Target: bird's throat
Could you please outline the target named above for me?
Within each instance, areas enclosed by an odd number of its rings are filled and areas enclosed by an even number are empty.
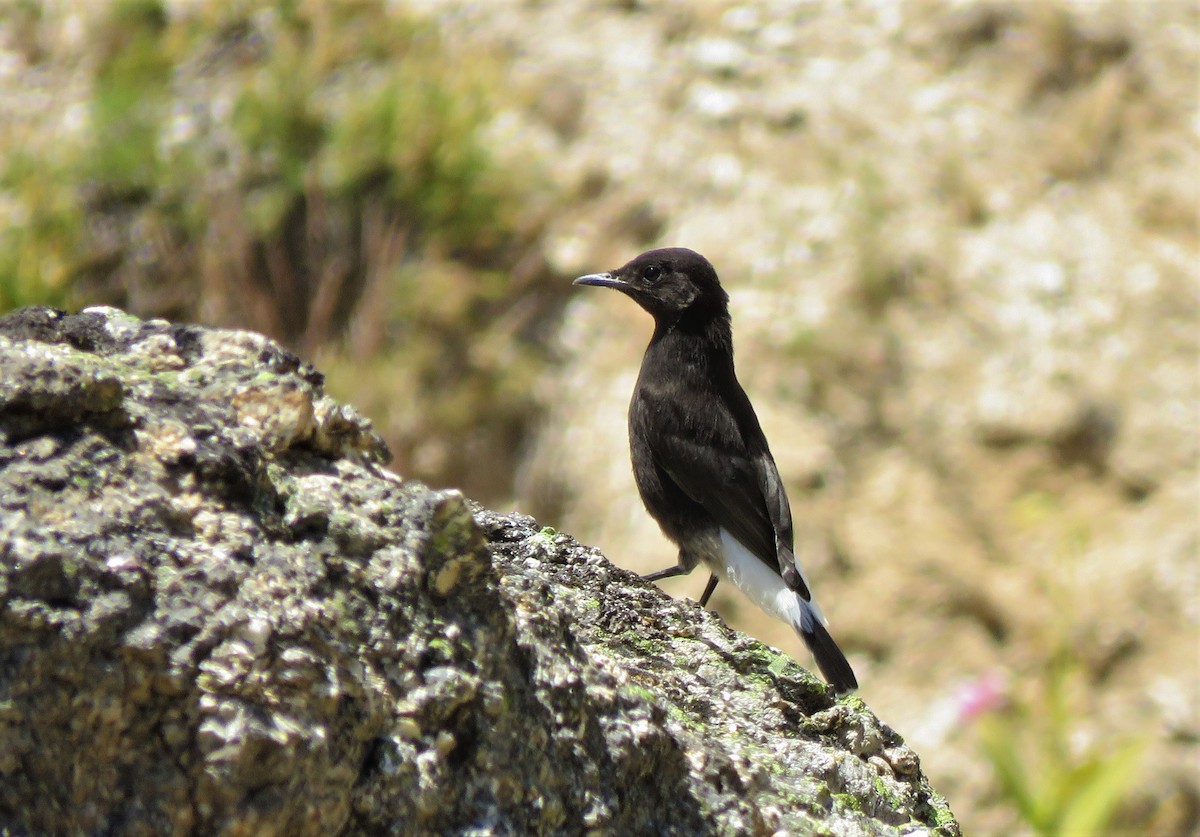
[[[664,374],[686,377],[696,376],[703,380],[715,380],[733,374],[733,352],[730,319],[726,315],[699,320],[682,317],[671,324],[656,323],[656,327],[643,360],[643,373],[649,368],[662,369]]]

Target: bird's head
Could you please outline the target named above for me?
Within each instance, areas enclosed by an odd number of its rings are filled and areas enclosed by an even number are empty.
[[[575,279],[573,284],[615,288],[629,296],[661,323],[677,321],[687,313],[708,317],[719,317],[727,314],[728,296],[722,288],[712,265],[700,254],[686,248],[667,248],[645,252],[618,269],[610,272],[585,275]]]

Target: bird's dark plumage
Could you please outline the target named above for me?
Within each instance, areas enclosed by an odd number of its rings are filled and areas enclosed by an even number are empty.
[[[840,693],[858,688],[851,666],[825,628],[824,619],[795,556],[790,506],[756,414],[735,375],[728,299],[711,264],[699,254],[679,247],[645,252],[616,271],[579,277],[574,284],[610,287],[628,295],[655,318],[655,329],[644,356],[629,411],[629,433],[635,479],[646,508],[679,549],[678,566],[647,576],[656,579],[689,572],[702,562],[718,577],[729,579],[767,612],[792,624],[810,648],[826,680]],[[711,581],[701,602],[705,603],[716,581]]]

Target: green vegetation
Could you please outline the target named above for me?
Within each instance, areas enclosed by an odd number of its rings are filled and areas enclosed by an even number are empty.
[[[27,1],[8,11],[15,29],[29,36],[24,59],[43,68],[71,100],[62,107],[33,109],[0,128],[0,311],[35,303],[71,308],[100,303],[120,305],[138,314],[251,328],[281,339],[328,370],[336,396],[361,404],[377,417],[406,474],[465,485],[481,466],[479,449],[515,452],[534,407],[528,390],[544,354],[511,311],[551,276],[538,267],[514,280],[512,267],[533,250],[539,219],[531,217],[531,194],[547,189],[535,172],[497,164],[484,132],[492,117],[497,62],[485,53],[450,53],[434,27],[382,0],[312,3],[282,0],[268,7],[222,0],[168,10],[160,0],[117,0],[73,10]],[[84,18],[87,36],[76,48],[62,41],[64,18],[71,14]]]
[[[1080,679],[1079,669],[1064,656],[1056,660],[1042,683],[1042,693],[981,717],[978,728],[983,751],[994,772],[1001,793],[1032,833],[1039,835],[1101,835],[1110,833],[1122,802],[1126,800],[1137,779],[1144,743],[1140,738],[1102,739],[1082,748],[1073,745],[1077,737],[1080,700],[1072,694]]]
[[[1141,776],[1142,756],[1148,741],[1143,735],[1104,733],[1089,741],[1088,721],[1096,716],[1098,694],[1102,694],[1111,660],[1092,657],[1078,640],[1078,564],[1089,546],[1090,534],[1087,524],[1066,514],[1055,496],[1034,490],[1015,500],[1011,512],[1013,524],[1022,530],[1053,526],[1051,558],[1041,583],[1053,607],[1039,644],[1049,650],[1021,692],[1010,694],[999,684],[980,680],[968,701],[974,705],[964,713],[975,717],[981,749],[994,774],[999,793],[1031,832],[1038,835],[1102,835],[1112,833]]]

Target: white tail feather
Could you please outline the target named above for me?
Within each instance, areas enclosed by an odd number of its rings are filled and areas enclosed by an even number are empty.
[[[798,628],[804,623],[804,603],[797,594],[785,585],[781,576],[752,553],[726,530],[721,527],[720,538],[725,559],[720,570],[725,579],[741,590],[760,608],[771,615]],[[823,626],[828,623],[814,598],[806,604]],[[797,561],[796,568],[811,594],[812,588]]]

